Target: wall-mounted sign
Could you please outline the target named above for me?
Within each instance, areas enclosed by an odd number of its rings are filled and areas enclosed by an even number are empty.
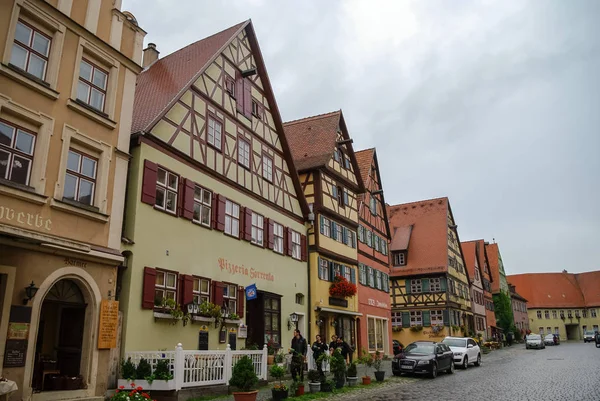
[[[26,340],[28,339],[30,323],[9,322],[8,332],[7,337],[8,340]]]
[[[331,297],[329,299],[329,305],[341,307],[348,307],[348,300],[339,298]]]
[[[65,257],[64,262],[66,266],[71,266],[85,268],[87,267],[87,262],[82,261],[75,259],[70,258],[66,258]]]
[[[249,277],[252,279],[257,279],[269,281],[273,282],[274,278],[273,274],[266,272],[262,272],[257,270],[253,268],[249,268],[244,265],[239,265],[235,264],[224,258],[219,258],[218,263],[221,271],[225,271],[233,275],[244,275]]]
[[[101,300],[99,328],[98,341],[98,349],[107,349],[116,348],[118,325],[118,316],[119,302],[110,300]]]
[[[7,340],[6,344],[4,360],[4,367],[21,367],[25,366],[25,360],[27,348],[27,340]]]
[[[47,231],[51,231],[52,224],[51,220],[43,217],[39,214],[33,214],[24,212],[5,206],[0,205],[0,221],[5,221],[23,226],[40,229],[44,229]]]
[[[247,337],[247,326],[246,326],[242,324],[238,328],[237,337],[239,338],[246,339]]]
[[[25,366],[26,353],[28,344],[29,326],[31,319],[31,307],[17,305],[13,305],[10,310],[9,321],[9,327],[5,346],[4,367],[21,367]]]
[[[384,302],[380,302],[379,300],[370,299],[369,297],[368,302],[369,306],[373,306],[381,308],[388,308],[388,304]]]
[[[257,298],[257,289],[256,284],[251,284],[245,288],[246,298],[246,300],[253,300]]]

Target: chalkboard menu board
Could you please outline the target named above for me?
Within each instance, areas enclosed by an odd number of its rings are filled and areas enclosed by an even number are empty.
[[[11,310],[9,320],[9,329],[7,335],[4,362],[4,367],[21,367],[25,366],[26,354],[28,342],[27,340],[29,333],[29,324],[31,320],[31,308],[23,306],[11,306]]]
[[[25,362],[27,346],[27,340],[7,340],[6,345],[4,363],[4,367],[21,367],[25,366]]]

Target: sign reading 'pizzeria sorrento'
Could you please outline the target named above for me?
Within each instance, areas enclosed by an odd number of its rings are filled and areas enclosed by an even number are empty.
[[[224,258],[219,258],[218,263],[221,271],[225,271],[233,275],[244,275],[249,277],[252,279],[257,279],[269,281],[273,282],[274,278],[273,274],[266,272],[262,272],[253,268],[249,268],[244,265],[238,265],[231,262]]]
[[[41,215],[37,213],[35,214],[19,211],[15,209],[5,206],[0,205],[0,221],[4,221],[8,222],[12,224],[17,224],[22,226],[34,228],[39,229],[44,229],[47,231],[51,231],[52,223],[50,219],[42,217]]]

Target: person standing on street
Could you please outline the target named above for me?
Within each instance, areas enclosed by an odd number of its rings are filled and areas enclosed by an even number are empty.
[[[307,348],[307,344],[306,340],[302,337],[300,332],[297,328],[294,331],[294,336],[291,342],[291,348],[290,352],[292,355],[291,371],[292,377],[295,381],[299,377],[302,382],[304,379],[303,375],[304,367],[304,363],[306,359]]]
[[[338,344],[337,337],[336,335],[332,335],[331,338],[332,340],[329,345],[329,349],[331,353],[332,354],[339,345]]]
[[[352,350],[348,343],[345,342],[341,336],[337,338],[337,348],[340,348],[341,353],[344,358],[345,361],[348,362],[348,357],[352,358]]]
[[[322,378],[324,376],[322,368],[322,361],[318,361],[319,357],[327,352],[328,348],[327,344],[321,341],[321,336],[316,334],[316,340],[313,344],[311,348],[313,353],[313,357],[318,371]]]

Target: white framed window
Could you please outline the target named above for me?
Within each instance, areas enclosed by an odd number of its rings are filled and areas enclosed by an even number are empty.
[[[441,310],[431,310],[430,313],[431,324],[434,325],[443,325],[443,311]]]
[[[358,228],[358,239],[360,242],[364,242],[364,232],[365,230],[363,226],[361,224]]]
[[[238,142],[238,163],[244,167],[245,167],[250,170],[250,146],[249,142],[239,137]]]
[[[261,106],[257,101],[253,99],[252,102],[252,112],[251,110],[252,115],[259,119],[262,119]]]
[[[199,305],[205,302],[210,302],[210,280],[197,277],[193,277],[193,302]]]
[[[79,79],[77,89],[77,99],[87,104],[93,108],[102,112],[104,112],[107,89],[108,77],[108,71],[101,68],[87,59],[83,58],[80,63]]]
[[[233,236],[239,239],[239,215],[240,207],[239,205],[228,200],[226,200],[225,215],[225,233]]]
[[[379,252],[380,248],[380,237],[375,234],[373,235],[374,239],[374,249]]]
[[[252,217],[251,242],[258,245],[263,246],[264,223],[264,219],[262,215],[253,212]]]
[[[553,319],[557,319],[557,312],[556,310],[552,310],[552,317]]]
[[[545,312],[544,310],[544,318],[546,319],[550,319],[550,311],[546,310]]]
[[[223,126],[221,122],[216,120],[213,116],[209,116],[208,120],[207,137],[207,142],[212,146],[220,151],[222,150],[222,136]]]
[[[370,209],[371,213],[373,216],[377,216],[377,201],[374,195],[372,193],[370,196]]]
[[[300,293],[297,293],[295,297],[295,303],[299,305],[304,305],[304,295]]]
[[[343,274],[345,279],[349,282],[351,282],[351,268],[348,266],[343,266]]]
[[[156,196],[155,207],[172,213],[176,213],[179,176],[158,166],[157,173],[157,179]]]
[[[422,326],[422,312],[420,311],[410,311],[410,323],[411,327],[414,326]]]
[[[431,278],[430,281],[430,292],[441,292],[441,279],[439,278]]]
[[[322,231],[323,235],[327,237],[331,237],[331,221],[328,219],[324,217],[322,217],[321,221],[322,227]]]
[[[225,89],[228,94],[232,97],[235,98],[235,82],[233,78],[226,74],[225,75]]]
[[[393,265],[396,266],[405,266],[406,264],[406,258],[405,253],[401,251],[402,252],[393,252]]]
[[[597,317],[597,313],[596,309],[590,309],[590,315],[592,318],[596,318]]]
[[[64,191],[63,197],[67,199],[88,205],[93,205],[96,182],[97,166],[98,160],[81,152],[71,149],[68,154],[67,163],[67,170],[65,178]]]
[[[349,194],[347,189],[343,189],[343,206],[346,206],[350,204],[349,201]]]
[[[542,318],[542,312],[543,311],[539,310],[537,311],[536,312],[537,318],[540,319]]]
[[[174,272],[165,271],[157,269],[156,271],[155,286],[155,305],[162,303],[162,300],[165,299],[177,300],[177,282],[178,274]]]
[[[344,168],[349,170],[351,166],[351,162],[349,157],[345,156],[344,159]]]
[[[411,281],[411,293],[421,293],[422,291],[422,280],[420,279],[414,279],[412,280]]]
[[[372,231],[368,230],[367,230],[366,234],[367,242],[366,242],[369,247],[372,247],[372,238],[373,234]]]
[[[193,221],[201,224],[205,226],[210,227],[211,221],[212,197],[212,192],[203,188],[199,186],[196,186],[194,192],[194,202],[193,217]]]
[[[272,182],[273,182],[273,162],[272,158],[267,155],[263,155],[262,175],[267,181]]]
[[[301,234],[295,231],[291,231],[292,237],[292,258],[297,259],[301,259]]]
[[[325,259],[319,259],[319,278],[323,280],[329,280],[329,261]]]
[[[237,313],[237,285],[231,284],[226,284],[223,290],[223,301],[226,313],[230,314]]]
[[[573,314],[572,316],[572,312],[571,310],[567,310],[567,316],[568,318],[572,318]]]
[[[29,185],[33,161],[36,137],[34,134],[27,132],[16,126],[0,120],[0,178],[8,180],[20,184]]]
[[[373,268],[369,267],[368,268],[368,284],[370,287],[374,287],[375,285],[375,271]]]
[[[383,288],[382,279],[382,275],[380,271],[378,269],[376,272],[376,288],[382,290]]]
[[[388,253],[388,249],[387,240],[382,240],[381,246],[382,250],[381,251],[383,255],[387,255]]]
[[[386,331],[387,322],[382,319],[372,317],[368,317],[368,339],[369,351],[384,351],[384,345],[386,341],[383,340],[387,338],[387,329]]]
[[[353,233],[350,229],[346,229],[346,243],[348,246],[352,246],[353,244]]]
[[[359,282],[364,285],[368,284],[367,283],[367,277],[366,266],[363,264],[359,264]]]
[[[344,238],[344,227],[338,224],[335,224],[336,234],[336,238],[338,242],[343,242]]]
[[[283,243],[283,227],[281,224],[275,223],[273,225],[273,248],[274,252],[278,253],[283,254],[284,250]]]
[[[45,79],[51,44],[52,40],[49,36],[22,20],[18,20],[16,27],[15,36],[12,48],[10,63],[15,66],[44,81]]]
[[[402,326],[402,312],[391,312],[391,321],[392,327],[397,327],[401,328]]]

